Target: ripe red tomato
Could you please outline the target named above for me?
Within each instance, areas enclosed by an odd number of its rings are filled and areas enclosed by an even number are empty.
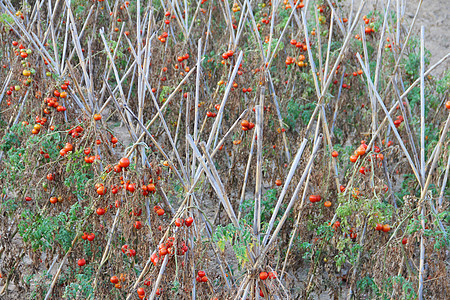
[[[155,185],[152,183],[151,183],[147,185],[147,191],[150,192],[154,192],[156,189]]]
[[[88,235],[87,238],[88,241],[93,241],[95,239],[95,235],[96,234],[92,233]]]
[[[156,212],[158,216],[160,216],[164,215],[165,211],[162,209],[158,209]]]
[[[310,198],[310,202],[314,203],[316,202],[320,202],[321,200],[321,196],[319,195],[310,195],[309,200]]]
[[[104,195],[106,192],[106,187],[102,186],[100,186],[97,190],[97,194],[100,195]]]
[[[126,157],[122,157],[124,158],[121,158],[118,165],[122,168],[127,168],[130,164],[130,162],[128,158]]]
[[[184,221],[182,218],[177,218],[175,222],[175,226],[180,227],[183,225]]]
[[[192,217],[188,217],[185,221],[185,223],[186,227],[190,227],[192,224],[194,220]]]
[[[159,251],[159,255],[162,256],[167,255],[168,253],[167,249],[166,247],[162,247]]]
[[[73,147],[72,144],[68,143],[67,142],[64,148],[63,148],[66,152],[70,152],[73,151]]]
[[[159,259],[158,254],[155,253],[151,255],[151,262],[156,266],[158,263]]]
[[[384,224],[386,225],[383,225],[382,230],[384,232],[389,232],[390,230],[390,226],[388,224]]]
[[[135,184],[128,184],[126,187],[127,190],[132,193],[135,191]]]
[[[336,151],[334,151],[331,153],[332,157],[336,157],[340,154]]]
[[[85,259],[79,259],[78,262],[77,262],[80,267],[85,265],[86,263]]]
[[[407,244],[407,239],[405,236],[402,240],[402,244],[405,245]]]
[[[366,173],[366,169],[363,165],[359,170],[359,172],[363,175],[367,174]]]
[[[375,230],[379,231],[382,230],[383,226],[382,224],[377,223],[375,229]]]
[[[142,223],[140,221],[136,221],[134,225],[135,228],[138,229],[138,230],[142,228]]]
[[[54,180],[54,178],[53,174],[49,173],[46,178],[48,178],[46,179],[50,181]]]
[[[261,280],[266,280],[268,277],[269,276],[267,272],[263,271],[265,272],[261,272],[259,276]]]
[[[96,212],[97,212],[98,215],[104,215],[105,213],[105,209],[101,208],[98,208]]]
[[[30,197],[25,197],[26,202],[27,201],[31,201],[33,199]]]
[[[206,275],[205,271],[200,270],[199,272],[198,270],[198,276],[201,278],[205,276]]]
[[[145,295],[145,291],[144,288],[138,288],[137,291],[138,295]]]
[[[202,283],[203,282],[207,282],[208,280],[209,279],[205,276],[201,278]]]
[[[116,284],[120,281],[119,280],[117,276],[113,276],[110,278],[110,282],[114,284]]]

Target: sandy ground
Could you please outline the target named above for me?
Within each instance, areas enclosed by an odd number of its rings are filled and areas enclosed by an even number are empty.
[[[449,0],[428,0],[423,3],[417,19],[413,29],[416,32],[420,32],[420,27],[425,26],[425,46],[431,53],[431,64],[434,64],[447,54],[450,53],[450,32],[448,29],[450,26],[450,11],[448,8]],[[417,6],[420,1],[416,0],[407,0],[408,6],[405,15],[408,22],[412,22]],[[446,70],[449,70],[450,64],[450,59],[447,59],[445,63],[441,64],[433,74],[440,74]]]
[[[413,28],[413,35],[420,35],[421,26],[425,27],[425,48],[431,52],[431,65],[435,64],[443,57],[450,52],[450,32],[448,29],[450,26],[450,11],[448,8],[449,0],[390,0],[391,11],[395,12],[398,1],[400,6],[400,14],[402,17],[402,24],[405,28],[409,29],[413,21],[419,3],[423,2]],[[376,8],[381,11],[387,4],[389,0],[367,0],[363,11],[363,15]],[[432,73],[434,75],[439,75],[449,69],[450,65],[450,59],[447,59],[444,63],[440,64]],[[353,11],[355,15],[362,0],[353,0]],[[351,6],[351,0],[343,0],[344,6],[349,9]],[[407,8],[402,12],[402,7]]]

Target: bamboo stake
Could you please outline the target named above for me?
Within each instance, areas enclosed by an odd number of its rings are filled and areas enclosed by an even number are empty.
[[[78,233],[73,240],[71,246],[64,256],[58,269],[56,273],[53,277],[53,279],[49,289],[44,299],[44,300],[48,300],[51,296],[53,289],[55,286],[57,280],[67,259],[68,256],[71,252],[76,243],[79,236]]]
[[[450,167],[450,155],[448,155],[448,160],[446,169],[444,177],[441,184],[441,191],[439,195],[438,206],[439,204],[439,210],[441,210],[443,206],[443,202],[444,194],[448,178]]]
[[[289,245],[287,249],[285,258],[281,274],[281,280],[284,276],[285,272],[285,270],[290,252],[291,247],[297,233],[297,230],[299,226],[300,222],[300,218],[302,214],[303,210],[304,203],[309,184],[312,168],[310,168],[307,176],[305,185],[302,196],[298,214],[297,213],[297,218],[294,227],[289,243]],[[319,132],[319,124],[322,117],[321,113],[320,115],[319,113],[314,139],[314,143],[316,143]]]
[[[264,100],[265,88],[266,87],[262,86],[260,92],[260,100],[259,105],[255,108],[256,114],[256,135],[257,141],[256,164],[256,173],[255,194],[254,213],[253,230],[255,247],[254,250],[255,255],[259,254],[260,235],[261,225],[261,202],[262,194],[261,190],[262,180],[262,158],[263,136],[264,114]]]
[[[364,221],[364,226],[363,231],[361,235],[360,241],[359,243],[360,249],[358,252],[357,258],[355,263],[353,267],[352,280],[353,278],[354,282],[352,286],[351,286],[348,293],[347,300],[349,300],[352,298],[353,294],[353,288],[351,287],[354,286],[356,284],[357,278],[358,266],[363,252],[365,239],[366,235],[367,223],[365,219]]]
[[[254,150],[255,139],[256,135],[256,131],[255,130],[252,136],[251,144],[248,158],[243,183],[241,190],[241,195],[239,204],[238,219],[238,223],[239,221],[241,216],[242,210],[242,204],[245,199],[246,188],[247,184],[248,176],[250,170],[251,162]]]
[[[425,55],[424,50],[424,26],[421,26],[421,34],[420,57],[420,96],[421,102],[420,109],[421,130],[420,135],[421,135],[420,158],[420,170],[421,174],[422,184],[425,179],[425,121],[425,93],[424,72],[425,64],[424,59]],[[419,299],[421,296],[419,294]]]
[[[215,140],[213,146],[215,147],[217,144],[217,137],[222,120],[226,103],[233,83],[235,77],[237,73],[238,69],[243,57],[243,51],[240,51],[239,55],[236,61],[235,66],[231,75],[228,79],[228,81],[224,96],[220,105],[220,108],[218,112],[216,117],[208,139],[207,145],[207,149],[209,149],[213,140],[214,135],[215,136]]]
[[[322,140],[323,135],[319,134],[316,144],[315,144],[308,162],[304,170],[301,178],[297,185],[297,186],[286,209],[283,215],[274,231],[271,235],[270,239],[265,246],[265,247],[258,258],[255,264],[254,263],[254,268],[260,264],[265,254],[268,250],[270,246],[274,241],[277,237],[279,232],[284,224],[287,218],[289,213],[293,206],[295,201],[297,200],[297,196],[310,169],[312,165]],[[267,235],[270,233],[268,230]]]
[[[112,239],[114,235],[114,233],[120,212],[120,206],[117,210],[109,236],[106,246],[103,253],[102,258],[101,260],[95,276],[93,286],[93,292],[92,296],[94,295],[96,290],[98,281],[98,277],[100,274],[102,267],[108,259],[110,251],[110,247]]]
[[[282,190],[279,197],[267,229],[265,236],[264,235],[263,245],[266,245],[269,237],[269,234],[273,227],[275,219],[283,201],[288,189],[290,183],[295,173],[297,167],[303,154],[303,152],[305,148],[308,141],[306,138],[304,138],[298,150],[290,169]]]

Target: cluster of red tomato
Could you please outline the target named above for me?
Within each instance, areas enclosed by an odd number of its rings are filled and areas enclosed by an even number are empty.
[[[181,218],[177,218],[175,221],[175,226],[180,227],[182,227],[184,223],[186,227],[190,227],[192,224],[194,220],[192,217],[189,217],[185,220],[184,220]]]
[[[321,200],[321,196],[319,195],[310,195],[309,199],[311,203],[320,202]]]
[[[404,119],[402,115],[398,115],[400,116],[397,116],[393,123],[394,123],[394,124],[396,127],[397,128],[401,125],[404,120]]]
[[[295,47],[300,49],[300,51],[306,51],[307,49],[306,40],[304,37],[303,42],[303,43],[294,39],[291,39],[290,42],[291,45],[295,46]]]
[[[68,135],[70,135],[74,138],[78,138],[81,137],[82,133],[83,133],[84,129],[82,126],[79,125],[73,128],[68,131]],[[50,126],[50,129],[53,130],[54,130],[54,128],[52,129],[52,126]]]
[[[124,274],[120,274],[120,279],[116,276],[115,275],[110,278],[110,282],[114,284],[115,286],[115,288],[120,289],[122,288],[121,282],[125,282],[126,278]]]
[[[60,155],[64,157],[68,152],[72,152],[73,151],[73,147],[72,144],[68,143],[67,142],[63,149],[60,150]]]
[[[365,142],[366,141],[361,141],[361,145],[354,151],[354,155],[350,156],[350,160],[353,164],[354,163],[357,161],[358,157],[363,156],[366,152],[366,150],[368,146]]]
[[[81,238],[84,240],[93,241],[95,237],[95,234],[93,233],[88,233],[84,232]]]
[[[247,131],[253,129],[255,125],[255,124],[246,120],[243,120],[241,123],[241,128],[243,131]]]
[[[162,34],[158,36],[158,39],[161,43],[165,43],[166,41],[167,36],[168,38],[168,34],[167,32],[163,32]]]
[[[175,253],[174,244],[176,240],[176,238],[172,236],[167,239],[165,243],[160,244],[159,247],[158,252],[153,253],[150,258],[151,262],[156,266],[161,259],[165,257],[163,256],[169,255],[169,259],[173,257],[176,254],[181,256],[185,254],[189,249],[185,242],[186,241],[181,240],[181,241],[176,243],[177,248],[176,249],[176,253]],[[184,266],[184,262],[182,262],[183,267]]]
[[[213,112],[209,111],[206,113],[207,117],[213,118],[217,116],[217,114]]]
[[[44,114],[49,114],[52,112],[48,109],[52,107],[55,108],[58,112],[62,112],[66,111],[66,108],[58,102],[58,98],[64,99],[68,96],[66,91],[61,92],[61,94],[58,90],[54,90],[53,95],[55,96],[53,97],[48,97],[44,99],[44,106],[46,103],[48,107],[43,110]],[[68,86],[69,86],[70,82],[66,80],[61,86],[61,89],[66,90],[67,90]]]
[[[134,257],[136,255],[136,251],[134,249],[130,248],[129,247],[127,244],[124,244],[121,249],[121,251],[129,257]]]
[[[233,56],[234,55],[234,51],[232,50],[228,50],[228,51],[223,53],[222,56],[222,58],[226,60],[227,59]]]
[[[357,237],[357,233],[354,231],[356,231],[355,228],[353,228],[353,227],[349,229],[349,234],[348,236],[346,232],[344,235],[344,237],[350,236],[349,237],[353,240],[355,240]]]
[[[375,229],[377,231],[389,232],[391,229],[389,225],[387,224],[382,225],[382,224],[377,223]]]
[[[373,25],[371,25],[366,27],[365,28],[365,34],[369,35],[374,32],[375,32]],[[369,23],[374,21],[374,18],[368,19],[370,18],[366,18],[368,17],[364,15],[363,18],[363,19],[365,23],[365,24],[369,25]]]
[[[198,270],[198,276],[196,277],[196,281],[199,282],[208,282],[208,277],[206,275],[205,271],[200,270],[199,272]]]
[[[270,272],[262,271],[264,272],[260,272],[259,277],[260,279],[264,281],[265,280],[268,278],[271,279],[273,279],[277,277],[277,273],[275,272]]]

